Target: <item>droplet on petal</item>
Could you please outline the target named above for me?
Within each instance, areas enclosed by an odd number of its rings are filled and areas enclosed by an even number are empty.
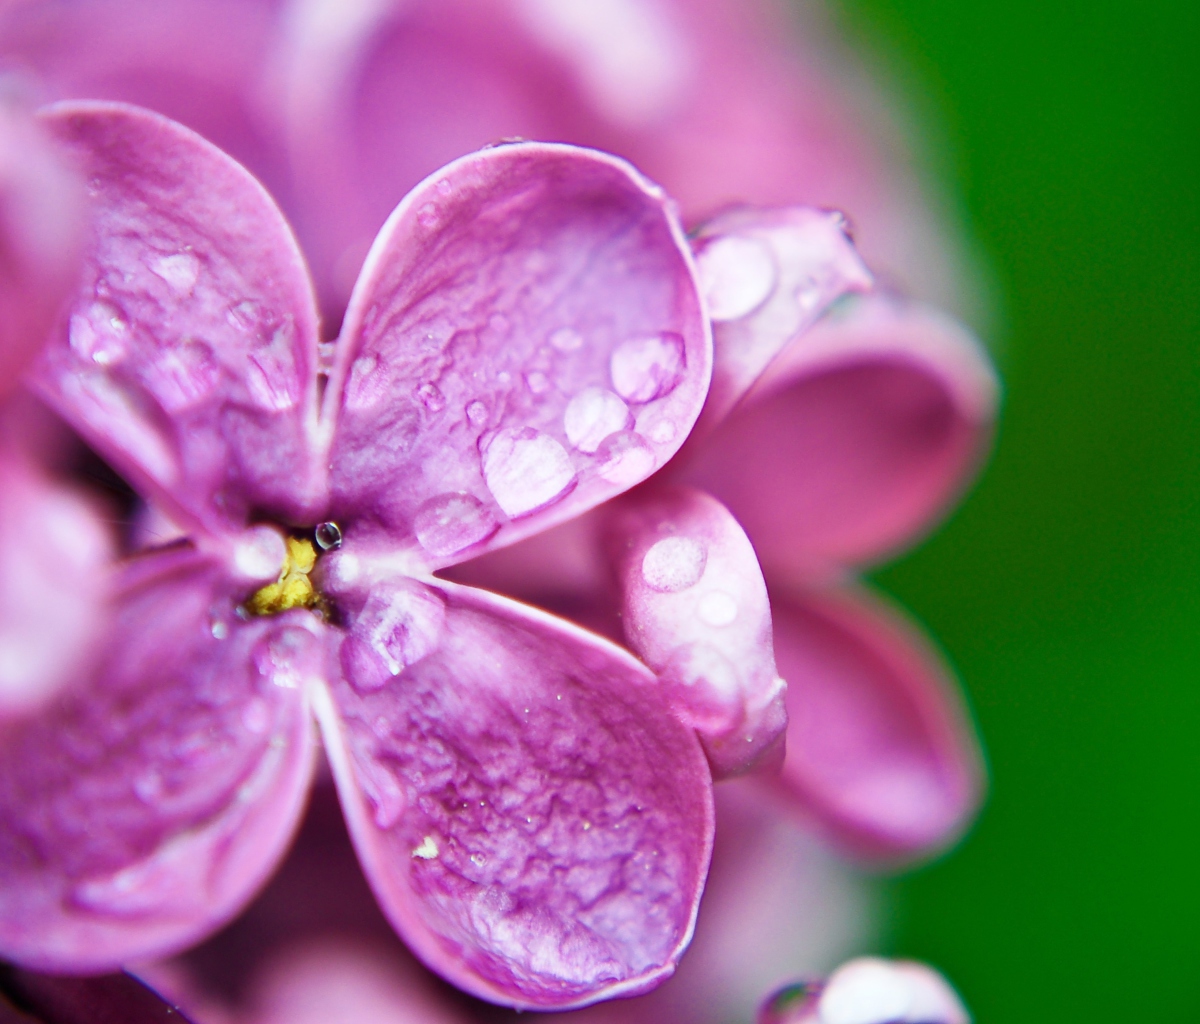
[[[737,618],[738,608],[736,600],[730,595],[722,591],[711,591],[703,596],[699,603],[697,611],[702,621],[711,626],[721,627],[731,624]]]
[[[672,536],[658,541],[647,550],[642,560],[642,574],[646,583],[651,589],[663,593],[674,593],[695,585],[703,575],[707,559],[706,546],[691,538]]]
[[[707,302],[709,314],[714,321],[728,321],[742,318],[761,306],[778,286],[778,268],[770,249],[759,239],[738,235],[727,235],[716,239],[704,246],[696,256],[699,279]]]
[[[598,460],[597,471],[602,478],[618,486],[629,487],[641,481],[651,474],[656,467],[654,452],[640,435],[632,431],[623,431],[609,435],[595,452]]]
[[[89,307],[86,314],[74,314],[69,318],[68,339],[73,351],[82,358],[89,360],[100,366],[108,366],[116,364],[126,355],[128,326],[118,310],[106,302],[97,301]]]
[[[602,387],[592,386],[582,390],[571,399],[564,412],[564,429],[569,441],[576,449],[589,454],[594,453],[606,437],[615,432],[629,428],[633,422],[628,406],[616,394]]]
[[[200,260],[192,253],[183,252],[154,258],[149,264],[152,272],[166,282],[177,295],[186,296],[192,293],[197,282],[201,267]]]
[[[413,520],[413,530],[418,541],[425,550],[437,558],[453,555],[490,537],[499,525],[490,510],[475,496],[464,492],[452,492],[435,496],[422,504],[417,510]]]
[[[476,400],[469,403],[466,407],[466,414],[471,423],[477,426],[481,426],[487,421],[488,415],[487,407],[480,401]]]
[[[568,454],[564,447],[548,435],[529,428],[500,430],[492,439],[482,456],[482,470],[486,484],[502,510],[513,519],[529,514],[561,498],[575,485],[576,475]]]
[[[684,339],[676,332],[662,332],[658,334],[625,341],[614,350],[609,364],[615,391],[623,398],[632,403],[642,404],[669,394],[683,379],[686,363]]]
[[[440,643],[445,625],[445,604],[430,588],[415,583],[380,584],[372,588],[362,612],[355,617],[349,627],[349,636],[343,646],[342,657],[353,659],[353,664],[344,664],[351,682],[357,689],[370,691],[376,689],[435,650]],[[386,671],[386,675],[379,672],[359,645],[365,645]]]
[[[319,524],[314,531],[314,538],[318,547],[323,551],[335,550],[341,546],[343,538],[340,528],[336,522],[329,521]]]
[[[431,382],[427,382],[418,387],[418,395],[426,408],[432,412],[439,412],[445,407],[446,401],[441,391]]]

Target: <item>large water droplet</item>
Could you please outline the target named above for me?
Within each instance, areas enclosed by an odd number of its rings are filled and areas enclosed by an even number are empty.
[[[200,260],[193,254],[186,251],[174,254],[152,258],[149,265],[152,272],[166,282],[175,293],[180,296],[191,295],[197,282],[201,267]]]
[[[343,536],[340,528],[336,522],[328,521],[320,524],[314,529],[314,538],[319,548],[323,551],[335,550],[341,547],[343,540]]]
[[[648,443],[634,431],[622,431],[606,437],[597,450],[597,471],[603,479],[618,486],[629,487],[641,481],[651,474],[656,467],[655,456]]]
[[[463,492],[452,492],[439,495],[424,502],[418,509],[413,520],[413,529],[418,541],[425,550],[436,557],[446,557],[457,553],[490,537],[499,525],[490,510],[476,496]]]
[[[98,301],[91,304],[85,314],[75,314],[70,317],[68,335],[70,346],[77,355],[98,365],[107,367],[118,362],[126,355],[128,346],[128,326],[118,309],[107,302]]]
[[[610,369],[614,388],[621,397],[632,403],[645,403],[669,394],[683,379],[686,363],[684,340],[678,333],[662,332],[655,335],[627,340],[616,348],[611,356]]]
[[[427,382],[418,387],[418,395],[426,408],[432,412],[439,412],[445,407],[446,403],[445,397],[435,384]]]
[[[163,348],[148,375],[151,388],[159,402],[167,412],[175,413],[199,404],[215,389],[220,378],[221,369],[209,345],[197,339],[185,338],[173,346]]]
[[[710,316],[715,321],[728,321],[742,318],[761,306],[778,286],[778,267],[769,247],[759,239],[736,235],[728,235],[710,241],[698,253],[696,259],[700,283],[705,296]]]
[[[386,674],[371,670],[372,666],[360,657],[364,652],[353,649],[343,655],[355,658],[350,681],[357,689],[368,692],[379,688],[406,668],[432,653],[440,643],[445,624],[445,604],[435,591],[415,582],[379,584],[372,588],[364,608],[349,624],[349,641],[365,644],[376,657]]]
[[[738,612],[738,606],[736,600],[730,595],[722,591],[711,591],[701,598],[697,610],[700,619],[708,625],[716,627],[722,627],[730,624],[736,619]]]
[[[469,403],[466,407],[466,413],[469,421],[476,426],[482,426],[487,422],[488,416],[488,411],[486,406],[482,401],[474,400]]]
[[[584,389],[574,396],[568,404],[564,414],[564,429],[570,443],[577,449],[586,453],[594,453],[606,437],[615,432],[629,428],[633,422],[629,409],[617,395],[604,388],[593,386]]]
[[[707,558],[707,547],[696,540],[687,537],[671,536],[658,541],[648,549],[643,557],[641,570],[643,578],[651,589],[664,593],[674,593],[695,585],[703,575]]]
[[[512,519],[529,514],[561,498],[575,485],[576,475],[567,452],[554,438],[530,428],[501,430],[491,440],[482,456],[482,470],[486,484],[502,510]]]

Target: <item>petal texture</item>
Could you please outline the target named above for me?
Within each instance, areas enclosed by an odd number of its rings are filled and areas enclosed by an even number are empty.
[[[782,573],[795,577],[879,558],[910,542],[935,522],[971,478],[990,439],[997,394],[994,372],[977,342],[957,324],[933,310],[872,295],[835,312],[797,339],[775,360],[739,408],[704,444],[681,476],[723,500],[749,534],[769,577]]]
[[[661,192],[616,158],[563,145],[513,144],[466,156],[422,184],[398,207],[372,248],[346,318],[327,398],[342,405],[331,457],[334,514],[344,522],[378,523],[409,547],[416,565],[442,566],[559,523],[644,479],[675,453],[698,415],[711,374],[711,342],[682,233]]]
[[[381,687],[343,658],[350,680],[334,689],[333,703],[318,711],[355,844],[382,906],[407,943],[428,965],[460,987],[492,1001],[525,1008],[566,1008],[644,990],[668,975],[690,938],[711,847],[712,811],[708,769],[692,731],[669,714],[649,673],[620,650],[548,616],[481,592],[441,584],[426,587],[426,597],[443,603],[445,617],[437,647]],[[349,636],[355,637],[357,617],[349,610]]]
[[[307,446],[315,410],[316,313],[303,261],[276,206],[244,169],[192,132],[155,114],[118,104],[74,103],[51,108],[45,123],[70,148],[87,177],[94,231],[83,280],[66,323],[44,352],[33,379],[42,392],[115,466],[173,511],[215,529],[242,524],[250,509],[269,509],[278,516],[305,517],[320,491]]]
[[[315,752],[304,686],[314,643],[306,613],[243,624],[232,612],[234,602],[219,568],[181,549],[134,562],[110,627],[111,645],[87,685],[71,691],[36,719],[8,729],[0,747],[0,955],[33,968],[61,972],[95,972],[172,951],[214,930],[245,904],[282,853],[303,806]]]
[[[777,675],[772,646],[770,607],[766,587],[749,540],[728,511],[716,500],[695,490],[681,489],[636,494],[623,500],[609,522],[608,541],[622,586],[624,630],[628,644],[661,676],[683,717],[698,730],[716,778],[745,772],[776,755],[775,765],[782,756],[787,717],[785,705],[786,683]]]
[[[863,596],[811,595],[802,598],[777,596],[773,602],[776,659],[787,682],[789,719],[786,761],[780,778],[792,795],[844,846],[867,857],[893,860],[927,855],[946,846],[959,835],[979,806],[983,785],[983,771],[975,734],[948,670],[914,629]]]

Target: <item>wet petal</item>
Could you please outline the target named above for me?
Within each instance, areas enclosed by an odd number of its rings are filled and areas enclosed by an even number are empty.
[[[768,762],[779,763],[787,720],[784,681],[777,675],[772,646],[770,607],[764,582],[752,546],[735,520],[719,502],[690,488],[637,494],[622,501],[609,522],[608,543],[623,590],[623,617],[626,641],[666,683],[683,717],[697,729],[716,778],[744,772]]]
[[[0,96],[0,397],[8,394],[15,386],[20,374],[48,333],[61,304],[71,290],[79,267],[83,217],[82,188],[54,150],[50,139],[13,97]]]
[[[781,779],[792,795],[838,840],[850,850],[872,858],[895,859],[929,855],[957,839],[979,806],[984,780],[976,736],[950,672],[915,628],[860,592],[852,598],[846,595],[774,596],[775,649],[779,670],[787,681],[789,722],[786,758]]]
[[[105,621],[109,563],[113,552],[113,539],[94,507],[74,493],[52,483],[0,448],[0,722],[32,711],[78,677]]]
[[[711,344],[681,230],[661,192],[616,158],[564,146],[516,143],[465,157],[419,186],[397,209],[373,247],[346,318],[327,399],[342,406],[331,458],[335,515],[343,522],[374,522],[403,537],[418,564],[441,567],[572,517],[647,477],[676,451],[697,416],[711,372]]]
[[[880,558],[911,542],[939,518],[973,476],[990,439],[997,395],[995,375],[981,347],[963,328],[932,309],[872,295],[833,313],[803,335],[774,361],[738,410],[698,447],[695,461],[683,471],[686,480],[713,493],[729,507],[752,539],[768,574],[801,575]]]
[[[381,686],[343,658],[350,677],[318,713],[355,844],[383,908],[413,951],[448,980],[484,999],[525,1008],[566,1008],[650,988],[670,974],[689,939],[711,848],[712,810],[708,769],[693,733],[669,713],[649,672],[619,649],[550,617],[477,590],[442,584],[426,586],[424,598],[443,602],[444,618],[436,647]],[[348,633],[357,632],[352,608]]]
[[[701,285],[714,325],[714,380],[697,432],[703,432],[723,419],[782,350],[817,321],[833,302],[849,291],[865,291],[871,284],[871,277],[846,234],[841,214],[800,207],[780,209],[737,209],[706,222],[693,240]]]
[[[322,666],[321,643],[306,612],[243,623],[232,610],[244,596],[230,588],[217,566],[182,549],[134,562],[110,627],[111,644],[86,685],[73,689],[36,719],[6,730],[0,749],[0,956],[33,968],[57,972],[94,972],[173,951],[217,929],[250,898],[283,853],[302,808],[311,776],[314,748],[306,694],[309,674]]]
[[[275,205],[248,173],[201,138],[155,114],[116,104],[78,103],[55,106],[44,116],[49,129],[70,148],[86,174],[95,229],[83,280],[67,320],[38,363],[34,379],[41,392],[116,467],[171,510],[212,527],[242,525],[249,509],[271,509],[276,515],[302,517],[321,496],[307,441],[315,409],[316,320],[311,290],[299,251]]]

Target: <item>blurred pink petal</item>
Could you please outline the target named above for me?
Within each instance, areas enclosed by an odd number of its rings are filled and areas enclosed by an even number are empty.
[[[781,762],[786,718],[784,681],[777,675],[772,646],[770,604],[752,546],[732,516],[714,499],[694,490],[651,491],[624,500],[610,515],[609,550],[622,587],[625,640],[668,686],[679,713],[699,734],[716,777],[744,773],[765,762]]]
[[[775,658],[789,688],[787,756],[780,780],[823,829],[852,851],[868,857],[891,860],[929,854],[955,840],[978,808],[983,786],[983,770],[975,733],[948,669],[916,629],[864,593],[774,594]]]
[[[941,517],[976,470],[991,436],[997,393],[995,376],[981,347],[962,327],[934,310],[873,295],[833,312],[796,340],[773,361],[737,410],[694,450],[679,475],[723,500],[747,531],[770,578],[804,579],[881,558],[912,542]]]

